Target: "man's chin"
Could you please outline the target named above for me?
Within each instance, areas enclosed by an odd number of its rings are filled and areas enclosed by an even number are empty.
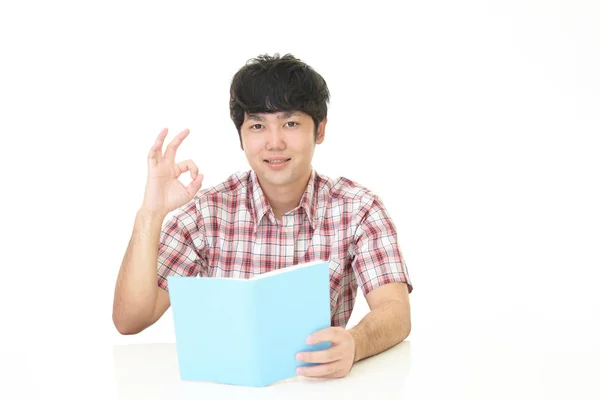
[[[264,171],[263,176],[264,180],[269,184],[278,186],[285,185],[289,184],[293,182],[293,173],[286,171]]]

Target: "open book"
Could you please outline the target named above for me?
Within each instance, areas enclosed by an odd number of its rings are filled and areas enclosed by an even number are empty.
[[[305,340],[310,334],[330,326],[330,302],[329,269],[327,261],[318,261],[272,271],[248,279],[171,276],[167,278],[174,323],[180,379],[248,386],[265,386],[281,380],[295,376],[297,367],[310,364],[296,361],[296,353],[303,351],[313,351],[325,349],[331,346],[330,342],[308,345]]]

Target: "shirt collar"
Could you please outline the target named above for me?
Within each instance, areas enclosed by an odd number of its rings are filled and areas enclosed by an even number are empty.
[[[255,222],[253,230],[255,234],[258,228],[266,214],[274,223],[274,216],[271,208],[258,181],[256,174],[252,169],[250,172],[251,192],[252,204],[253,206]],[[317,206],[317,194],[315,188],[317,176],[316,171],[312,169],[305,191],[300,201],[299,208],[303,208],[306,214],[308,220],[312,228],[315,229],[315,218]]]
[[[315,227],[315,218],[318,200],[317,193],[315,189],[317,176],[314,168],[311,172],[307,186],[303,195],[301,199],[299,207],[303,208],[305,212],[311,226],[314,231]]]
[[[253,232],[256,233],[257,229],[261,222],[263,218],[271,209],[259,183],[255,172],[252,169],[250,172],[251,192],[252,204],[254,212],[254,227]]]

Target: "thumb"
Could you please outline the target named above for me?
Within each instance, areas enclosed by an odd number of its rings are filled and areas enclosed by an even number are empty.
[[[195,196],[200,189],[201,188],[204,176],[202,174],[198,174],[196,178],[191,182],[190,182],[186,188],[186,190],[191,197]]]

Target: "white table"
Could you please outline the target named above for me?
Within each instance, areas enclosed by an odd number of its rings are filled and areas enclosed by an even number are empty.
[[[508,334],[498,326],[477,327],[464,324],[465,331],[444,332],[442,327],[435,327],[378,355],[357,363],[348,376],[342,379],[324,380],[297,377],[263,388],[251,388],[217,384],[181,381],[178,376],[175,344],[148,344],[115,346],[113,351],[117,391],[123,399],[167,399],[235,398],[278,399],[365,399],[372,396],[379,399],[600,399],[600,389],[595,383],[600,375],[600,347],[588,341],[578,343],[556,341],[554,334],[540,335],[541,327],[528,330],[524,325],[522,333],[517,329]]]
[[[376,399],[545,399],[600,399],[600,359],[599,330],[593,321],[582,323],[572,322],[518,320],[464,321],[450,319],[429,324],[425,321],[416,324],[409,340],[381,354],[357,363],[346,378],[331,380],[320,380],[297,377],[262,388],[256,388],[179,380],[175,343],[120,344],[103,343],[82,336],[57,343],[31,343],[27,348],[18,343],[12,348],[6,343],[0,349],[0,399],[145,399],[223,399],[228,398],[255,399],[366,399],[372,396]]]
[[[178,372],[175,344],[147,344],[114,346],[115,374],[119,393],[124,399],[167,399],[232,398],[288,399],[306,399],[310,392],[310,398],[330,398],[339,395],[352,397],[365,388],[373,388],[382,393],[400,395],[403,389],[403,382],[410,370],[410,342],[405,342],[377,356],[356,364],[350,374],[344,379],[327,380],[296,377],[284,380],[266,387],[257,388],[201,382],[181,381]]]

